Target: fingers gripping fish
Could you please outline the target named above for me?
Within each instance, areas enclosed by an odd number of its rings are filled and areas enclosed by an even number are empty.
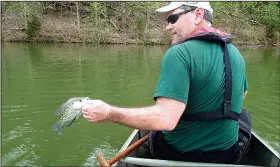
[[[53,130],[57,130],[60,135],[62,135],[64,126],[65,127],[68,127],[77,119],[82,115],[82,108],[84,104],[90,103],[91,99],[88,97],[76,97],[70,99],[64,103],[57,109],[55,114],[56,116],[60,116],[60,118],[53,126]]]

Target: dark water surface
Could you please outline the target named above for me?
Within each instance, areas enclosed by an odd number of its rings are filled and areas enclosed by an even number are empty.
[[[4,43],[2,47],[1,75],[2,81],[2,104],[1,108],[2,116],[2,130],[1,135],[2,143],[2,165],[17,166],[21,165],[52,166],[57,165],[86,166],[98,164],[95,158],[97,152],[102,151],[108,160],[116,154],[133,129],[117,124],[110,123],[102,124],[92,124],[81,118],[74,122],[70,128],[65,129],[63,135],[59,136],[57,132],[51,129],[56,120],[54,115],[56,108],[71,97],[86,96],[97,99],[101,99],[110,104],[122,106],[141,106],[153,104],[153,94],[156,86],[159,73],[161,59],[167,49],[167,46],[103,45],[61,44],[18,44]],[[279,63],[279,48],[239,48],[246,61],[249,86],[248,93],[243,106],[252,113],[253,129],[279,152],[280,148],[279,139]]]

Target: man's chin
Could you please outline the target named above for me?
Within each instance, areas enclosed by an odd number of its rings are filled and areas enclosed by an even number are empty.
[[[173,39],[175,40],[172,40],[171,44],[174,45],[178,44],[182,42],[183,42],[183,41],[176,39],[178,40]]]

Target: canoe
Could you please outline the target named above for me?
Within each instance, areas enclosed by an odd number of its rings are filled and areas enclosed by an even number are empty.
[[[280,167],[280,156],[278,152],[274,149],[272,147],[253,131],[251,131],[252,137],[250,146],[249,150],[245,156],[240,160],[239,164],[223,164],[205,163],[195,162],[175,161],[167,160],[151,159],[148,149],[146,149],[141,145],[126,156],[116,163],[111,166],[118,166],[122,167],[151,166],[186,166],[184,167],[191,166],[221,166],[226,167],[249,166],[261,166]],[[148,133],[148,131],[140,131],[136,129],[132,133],[119,151],[120,152],[124,150],[136,141]]]

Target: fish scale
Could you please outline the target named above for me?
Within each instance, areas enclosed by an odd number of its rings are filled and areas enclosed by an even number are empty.
[[[56,111],[55,115],[60,117],[60,118],[53,126],[53,130],[57,130],[60,135],[62,135],[64,127],[68,127],[77,119],[82,115],[82,107],[86,104],[90,103],[91,99],[88,97],[73,97],[75,98],[71,98],[61,105]]]

